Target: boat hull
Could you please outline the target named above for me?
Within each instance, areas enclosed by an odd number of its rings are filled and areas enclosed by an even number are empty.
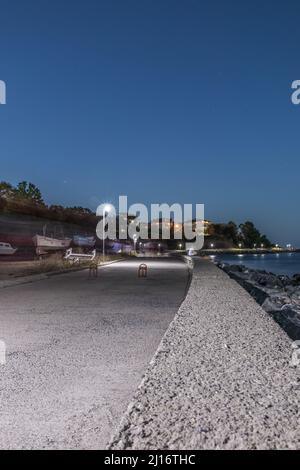
[[[39,235],[35,235],[33,238],[34,245],[36,246],[36,250],[37,254],[41,254],[46,253],[50,251],[56,251],[68,249],[70,245],[72,240],[68,238],[62,239],[57,239],[43,236]]]
[[[73,242],[76,246],[85,247],[94,247],[96,242],[96,239],[93,237],[87,237],[79,236],[75,235],[73,238]]]
[[[4,256],[11,255],[15,254],[17,250],[17,248],[8,247],[0,246],[0,256]]]

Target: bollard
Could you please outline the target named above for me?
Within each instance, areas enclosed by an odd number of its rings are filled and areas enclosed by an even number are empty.
[[[94,261],[90,263],[89,268],[89,278],[94,277],[94,278],[98,277],[98,262],[96,261]]]
[[[147,276],[147,265],[143,263],[143,264],[140,265],[138,269],[138,277],[141,278],[146,278]]]

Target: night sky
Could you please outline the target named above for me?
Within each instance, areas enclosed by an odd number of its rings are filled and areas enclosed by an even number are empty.
[[[119,194],[127,194],[130,202],[204,203],[207,218],[217,222],[253,220],[274,242],[300,244],[299,191],[300,165],[300,107],[291,103],[291,82],[300,78],[299,52],[300,36],[299,18],[300,5],[299,1],[287,1],[115,0],[0,0],[0,78],[7,84],[7,104],[0,107],[0,179],[16,183],[24,179],[38,184],[48,204],[78,205],[95,209],[98,202],[116,202]]]

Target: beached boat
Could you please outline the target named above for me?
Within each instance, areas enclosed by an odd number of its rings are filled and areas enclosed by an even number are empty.
[[[11,243],[4,242],[0,242],[0,255],[13,255],[17,250],[17,248],[13,248],[10,244]]]
[[[50,251],[55,251],[64,250],[68,248],[70,246],[72,239],[68,238],[60,239],[52,238],[44,236],[39,235],[35,235],[33,238],[34,245],[36,246],[36,252],[38,255],[47,253]]]
[[[91,236],[86,236],[74,235],[73,237],[73,241],[74,245],[82,247],[92,247],[95,245],[96,241],[95,237]]]

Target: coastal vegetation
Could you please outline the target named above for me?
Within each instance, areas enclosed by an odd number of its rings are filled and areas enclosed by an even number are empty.
[[[0,213],[7,213],[27,215],[68,224],[74,224],[83,227],[87,230],[94,230],[98,222],[98,217],[91,209],[77,206],[73,207],[64,207],[61,205],[47,205],[44,201],[41,191],[36,185],[30,182],[22,181],[15,186],[3,180],[0,184]],[[209,223],[206,233],[206,247],[213,246],[223,248],[231,248],[235,247],[246,248],[268,248],[272,247],[271,241],[254,226],[253,222],[247,221],[239,225],[232,221],[226,223]]]

